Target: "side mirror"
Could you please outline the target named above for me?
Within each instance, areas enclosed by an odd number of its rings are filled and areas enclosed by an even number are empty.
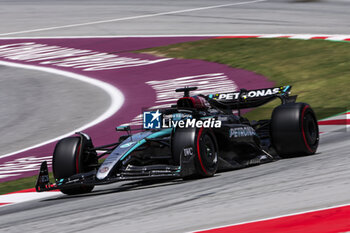
[[[125,131],[129,132],[130,130],[130,126],[118,126],[117,128],[116,126],[116,131]]]

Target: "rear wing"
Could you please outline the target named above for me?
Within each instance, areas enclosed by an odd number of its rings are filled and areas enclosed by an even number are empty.
[[[252,108],[260,106],[265,104],[277,98],[280,98],[283,104],[291,102],[295,102],[297,96],[289,96],[292,86],[283,86],[270,88],[251,90],[241,89],[240,91],[236,92],[223,93],[213,94],[206,96],[209,102],[215,106],[221,108],[237,109]]]

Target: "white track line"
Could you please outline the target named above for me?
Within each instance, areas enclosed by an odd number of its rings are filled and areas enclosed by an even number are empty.
[[[269,0],[252,0],[254,1],[239,2],[227,4],[209,6],[205,7],[194,8],[181,10],[164,12],[158,13],[135,16],[105,20],[96,21],[83,23],[73,24],[60,26],[50,27],[38,29],[27,30],[0,34],[0,36],[12,35],[19,34],[36,32],[52,30],[59,29],[76,27],[92,25],[107,23],[122,21],[140,19],[161,16],[175,14],[190,12],[197,11],[206,10],[225,7],[241,5],[250,4],[267,1]]]
[[[259,222],[276,219],[298,215],[309,213],[326,210],[343,207],[350,206],[350,203],[346,203],[348,204],[343,204],[339,205],[326,207],[322,208],[309,210],[298,212],[293,213],[289,214],[276,216],[272,217],[254,220],[242,222],[231,224],[214,227],[191,231],[187,233],[193,233],[203,231],[211,230],[228,227],[236,226],[246,224]]]
[[[92,36],[40,36],[28,37],[24,36],[12,37],[1,37],[0,33],[0,40],[17,39],[63,39],[96,38],[153,38],[158,37],[162,38],[175,37],[212,37],[235,36],[256,36],[259,38],[269,38],[288,37],[292,39],[299,39],[297,38],[305,39],[309,39],[313,37],[328,37],[324,40],[330,40],[339,41],[350,38],[350,34],[346,35],[347,34],[184,34],[170,35],[172,34],[166,35],[114,35]]]
[[[107,83],[82,75],[56,69],[52,68],[31,65],[14,63],[5,61],[0,61],[0,65],[26,69],[41,71],[63,76],[71,78],[93,85],[102,89],[107,92],[111,99],[110,105],[104,113],[94,120],[86,124],[63,135],[56,137],[35,145],[13,152],[6,154],[0,156],[0,159],[14,155],[22,152],[42,146],[69,136],[76,132],[84,130],[97,124],[107,119],[116,113],[120,109],[124,102],[124,97],[121,91],[115,87]]]
[[[51,191],[49,192],[39,192],[41,193],[35,192],[13,193],[0,195],[0,203],[7,203],[9,204],[1,205],[0,204],[0,208],[6,206],[20,203],[28,201],[31,201],[39,199],[51,197],[56,196],[62,194],[58,191]]]
[[[150,35],[107,35],[97,36],[99,35],[93,36],[90,35],[86,36],[29,36],[3,37],[2,37],[0,33],[0,40],[2,39],[6,40],[9,39],[69,39],[90,38],[153,38],[158,37],[162,38],[175,37],[210,37],[231,36],[257,36],[266,35],[264,34],[175,34],[163,35],[165,34],[157,35],[158,34]],[[273,36],[274,35],[274,37],[288,35],[294,35],[296,34],[267,34]],[[330,36],[347,36],[345,35],[327,35]]]

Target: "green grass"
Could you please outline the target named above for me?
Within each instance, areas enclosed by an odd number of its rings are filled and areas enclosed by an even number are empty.
[[[12,192],[13,192],[26,189],[35,188],[35,184],[36,182],[37,176],[31,176],[33,177],[28,177],[19,179],[17,180],[4,182],[0,183],[0,195],[5,194]],[[49,172],[50,181],[51,183],[55,183],[54,177],[52,172]],[[99,163],[103,163],[106,158],[105,157],[100,159],[99,158]]]
[[[347,110],[350,102],[350,96],[347,88],[350,87],[350,43],[345,43],[316,40],[266,39],[211,39],[150,49],[137,52],[144,52],[162,56],[190,59],[197,59],[226,64],[232,67],[240,68],[253,71],[263,75],[272,81],[276,82],[276,86],[283,85],[293,85],[292,93],[299,96],[298,101],[309,103],[314,108],[319,119],[339,113]],[[34,187],[36,179],[36,175],[32,177],[25,178],[14,181],[0,183],[0,194],[3,194],[15,191]],[[249,119],[260,119],[269,117],[273,106],[278,102],[275,102],[267,105],[263,108],[257,109],[246,114]],[[50,177],[53,177],[51,172]]]
[[[177,44],[168,46],[138,51],[155,55],[186,59],[199,59],[228,65],[232,67],[246,69],[263,75],[270,80],[275,82],[276,86],[283,85],[293,85],[292,94],[298,94],[298,102],[307,102],[313,107],[319,119],[344,111],[348,108],[350,101],[349,91],[347,89],[350,85],[350,43],[335,42],[320,40],[295,40],[283,38],[279,39],[212,39],[186,43]],[[269,117],[272,108],[276,103],[267,104],[264,108],[251,111],[246,115],[251,119],[258,119]]]
[[[0,183],[0,195],[8,193],[26,189],[33,188],[35,187],[35,184],[37,176],[31,176],[33,177],[28,177],[19,179],[17,180]],[[53,175],[51,171],[49,174],[51,180],[53,180]]]

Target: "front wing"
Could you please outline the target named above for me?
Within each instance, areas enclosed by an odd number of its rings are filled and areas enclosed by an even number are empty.
[[[137,180],[145,180],[168,179],[173,179],[182,177],[190,172],[186,169],[181,169],[181,166],[161,165],[139,166],[135,166],[129,165],[126,169],[122,170],[115,176],[100,180],[96,178],[97,169],[86,173],[80,173],[72,176],[68,178],[56,180],[56,183],[50,183],[50,180],[48,171],[47,162],[46,161],[41,164],[39,173],[35,187],[37,192],[41,192],[54,190],[58,190],[64,188],[69,188],[84,185],[101,185],[108,184],[120,181]]]

